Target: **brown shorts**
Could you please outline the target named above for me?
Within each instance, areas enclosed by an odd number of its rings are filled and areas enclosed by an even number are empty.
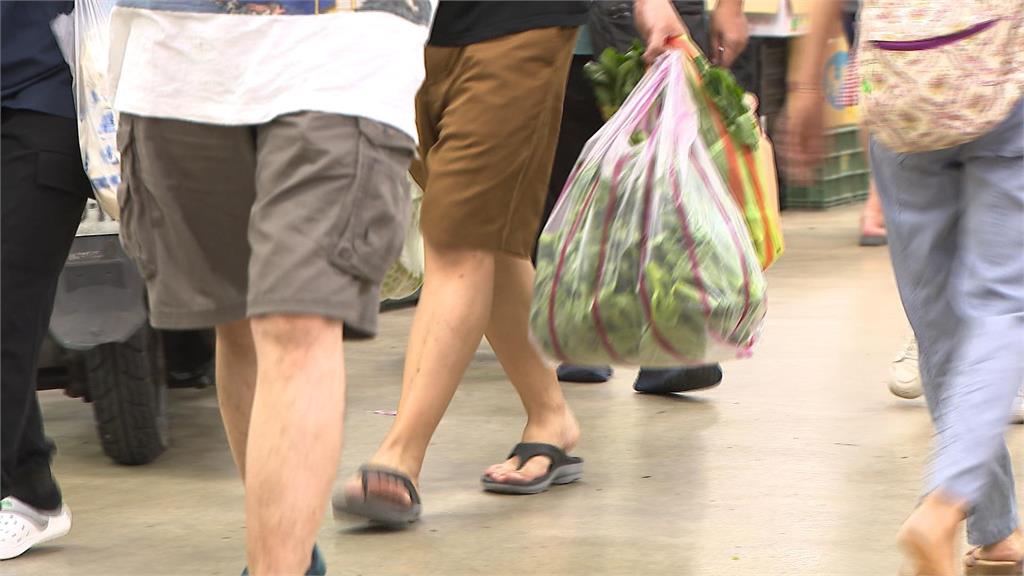
[[[463,47],[427,47],[425,53],[426,79],[417,96],[416,105],[420,150],[426,166],[414,166],[413,174],[424,190],[421,221],[425,239],[440,246],[490,250],[530,258],[540,224],[558,135],[568,70],[578,29],[545,27]]]
[[[118,134],[123,176],[119,197],[122,220],[122,242],[146,278],[152,325],[161,328],[177,329],[205,327],[267,314],[309,314],[344,321],[347,334],[367,337],[376,333],[379,283],[401,249],[410,212],[406,173],[414,148],[413,140],[398,130],[367,119],[331,114],[307,112],[282,116],[259,126],[223,126],[122,114]]]

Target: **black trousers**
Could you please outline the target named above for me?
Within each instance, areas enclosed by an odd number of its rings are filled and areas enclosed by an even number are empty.
[[[3,497],[11,495],[37,508],[54,509],[61,505],[61,495],[49,469],[54,446],[44,435],[42,418],[36,392],[36,376],[41,345],[47,332],[59,276],[67,257],[91,189],[83,169],[75,120],[31,111],[3,108],[2,113],[2,171],[0,175],[0,300],[0,346],[2,353],[0,360],[0,429],[2,472],[0,483]]]

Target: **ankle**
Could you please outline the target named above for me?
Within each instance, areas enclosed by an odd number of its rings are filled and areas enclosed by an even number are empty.
[[[1024,537],[1018,529],[1004,539],[998,542],[982,546],[981,548],[983,553],[995,553],[1004,556],[1019,558],[1024,556]]]
[[[532,414],[528,416],[528,421],[523,433],[523,441],[549,443],[556,445],[566,450],[574,449],[580,438],[580,427],[573,413],[566,405],[560,409],[538,414]]]
[[[527,429],[537,428],[542,429],[560,428],[565,426],[569,423],[575,424],[575,417],[563,399],[561,400],[541,403],[537,403],[526,406],[527,418]]]
[[[539,423],[555,421],[566,419],[567,414],[571,416],[571,412],[565,399],[561,392],[560,385],[556,384],[557,387],[551,390],[537,398],[525,398],[520,395],[520,399],[527,414],[528,419]]]
[[[921,502],[920,508],[928,513],[932,522],[936,523],[936,528],[955,530],[960,523],[966,519],[967,513],[967,507],[965,502],[939,489],[928,494]]]
[[[406,446],[387,437],[370,461],[373,464],[393,469],[409,476],[414,482],[418,483],[418,478],[421,471],[424,453],[422,451],[417,454],[415,450],[411,450]]]

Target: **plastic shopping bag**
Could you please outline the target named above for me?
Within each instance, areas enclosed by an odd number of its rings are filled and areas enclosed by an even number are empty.
[[[74,65],[74,91],[79,129],[80,144],[85,171],[92,184],[96,198],[105,212],[115,218],[119,217],[117,190],[120,183],[120,157],[116,137],[118,117],[113,108],[113,95],[109,90],[107,67],[108,63],[110,16],[117,0],[76,0],[73,13],[75,34]]]
[[[686,55],[674,50],[659,59],[608,123],[587,143],[540,238],[530,325],[535,339],[545,352],[559,361],[577,364],[626,364],[659,367],[702,364],[748,355],[759,335],[765,314],[766,281],[744,221],[698,133],[699,113],[683,68]]]
[[[424,253],[423,240],[420,231],[420,210],[422,202],[423,191],[410,176],[409,184],[412,206],[410,223],[407,231],[405,244],[399,258],[388,271],[380,286],[380,300],[399,300],[409,297],[422,287],[424,276]]]
[[[726,72],[712,69],[709,61],[689,38],[684,37],[673,42],[690,57],[683,62],[700,114],[701,136],[708,148],[719,172],[743,214],[762,268],[766,269],[782,255],[784,248],[780,213],[778,207],[778,182],[772,145],[757,119],[757,100],[751,93],[744,95],[738,85],[724,86],[723,76]]]

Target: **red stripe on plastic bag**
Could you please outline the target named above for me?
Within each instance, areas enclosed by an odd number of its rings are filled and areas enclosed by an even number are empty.
[[[562,275],[569,246],[579,230],[581,223],[589,208],[600,180],[596,177],[584,201],[577,213],[569,232],[566,236],[560,251],[559,260],[553,277],[548,309],[548,327],[551,338],[553,351],[558,359],[564,362],[569,361],[560,345],[555,322],[555,306],[557,291]]]
[[[624,359],[614,348],[600,314],[599,295],[604,276],[610,227],[615,215],[616,203],[622,171],[629,157],[628,150],[616,163],[614,168],[602,230],[602,235],[599,252],[599,257],[594,284],[594,295],[591,310],[597,332],[606,350],[613,361],[624,364]]]
[[[588,212],[600,180],[598,175],[588,192],[583,204],[580,208],[561,248],[558,262],[552,283],[548,307],[548,328],[554,355],[563,362],[572,361],[566,355],[559,341],[555,320],[555,306],[557,290],[564,270],[568,248],[579,232],[580,226],[584,217]],[[647,111],[661,93],[661,89],[652,91],[641,100],[634,102],[629,97],[620,110],[597,134],[600,134],[611,127],[616,118],[628,111],[633,112],[634,105],[637,110]],[[581,171],[582,155],[563,187],[563,193],[569,189],[572,182]],[[662,82],[667,75],[667,71],[662,71],[657,75],[653,77],[652,82]],[[584,153],[588,160],[593,156],[587,154],[589,148],[585,148]],[[599,155],[604,156],[608,149],[607,144]],[[601,337],[607,341],[607,333]],[[566,200],[564,196],[558,202]]]
[[[644,192],[644,210],[643,214],[644,224],[641,240],[640,255],[639,288],[641,295],[641,304],[647,321],[655,340],[664,351],[678,360],[685,365],[691,365],[701,363],[696,360],[686,356],[677,350],[665,336],[658,329],[653,316],[651,297],[647,287],[645,270],[643,264],[647,259],[647,255],[651,214],[650,207],[653,195],[653,161],[648,167],[648,177]],[[674,163],[670,167],[670,178],[674,191],[674,197],[678,198],[678,172]],[[699,278],[698,268],[694,268],[695,280],[704,301],[707,318],[709,313],[702,282]],[[689,234],[688,228],[684,227],[683,233],[690,240],[691,248],[690,252],[692,257],[692,238]]]
[[[737,331],[750,314],[751,302],[749,264],[738,233],[725,208],[716,194],[710,194],[721,216],[726,223],[741,263],[743,278],[744,306],[741,315],[729,336],[735,338]],[[690,155],[699,175],[705,184],[707,188],[711,189],[713,185],[695,152],[691,150]],[[707,162],[713,162],[708,156]]]

